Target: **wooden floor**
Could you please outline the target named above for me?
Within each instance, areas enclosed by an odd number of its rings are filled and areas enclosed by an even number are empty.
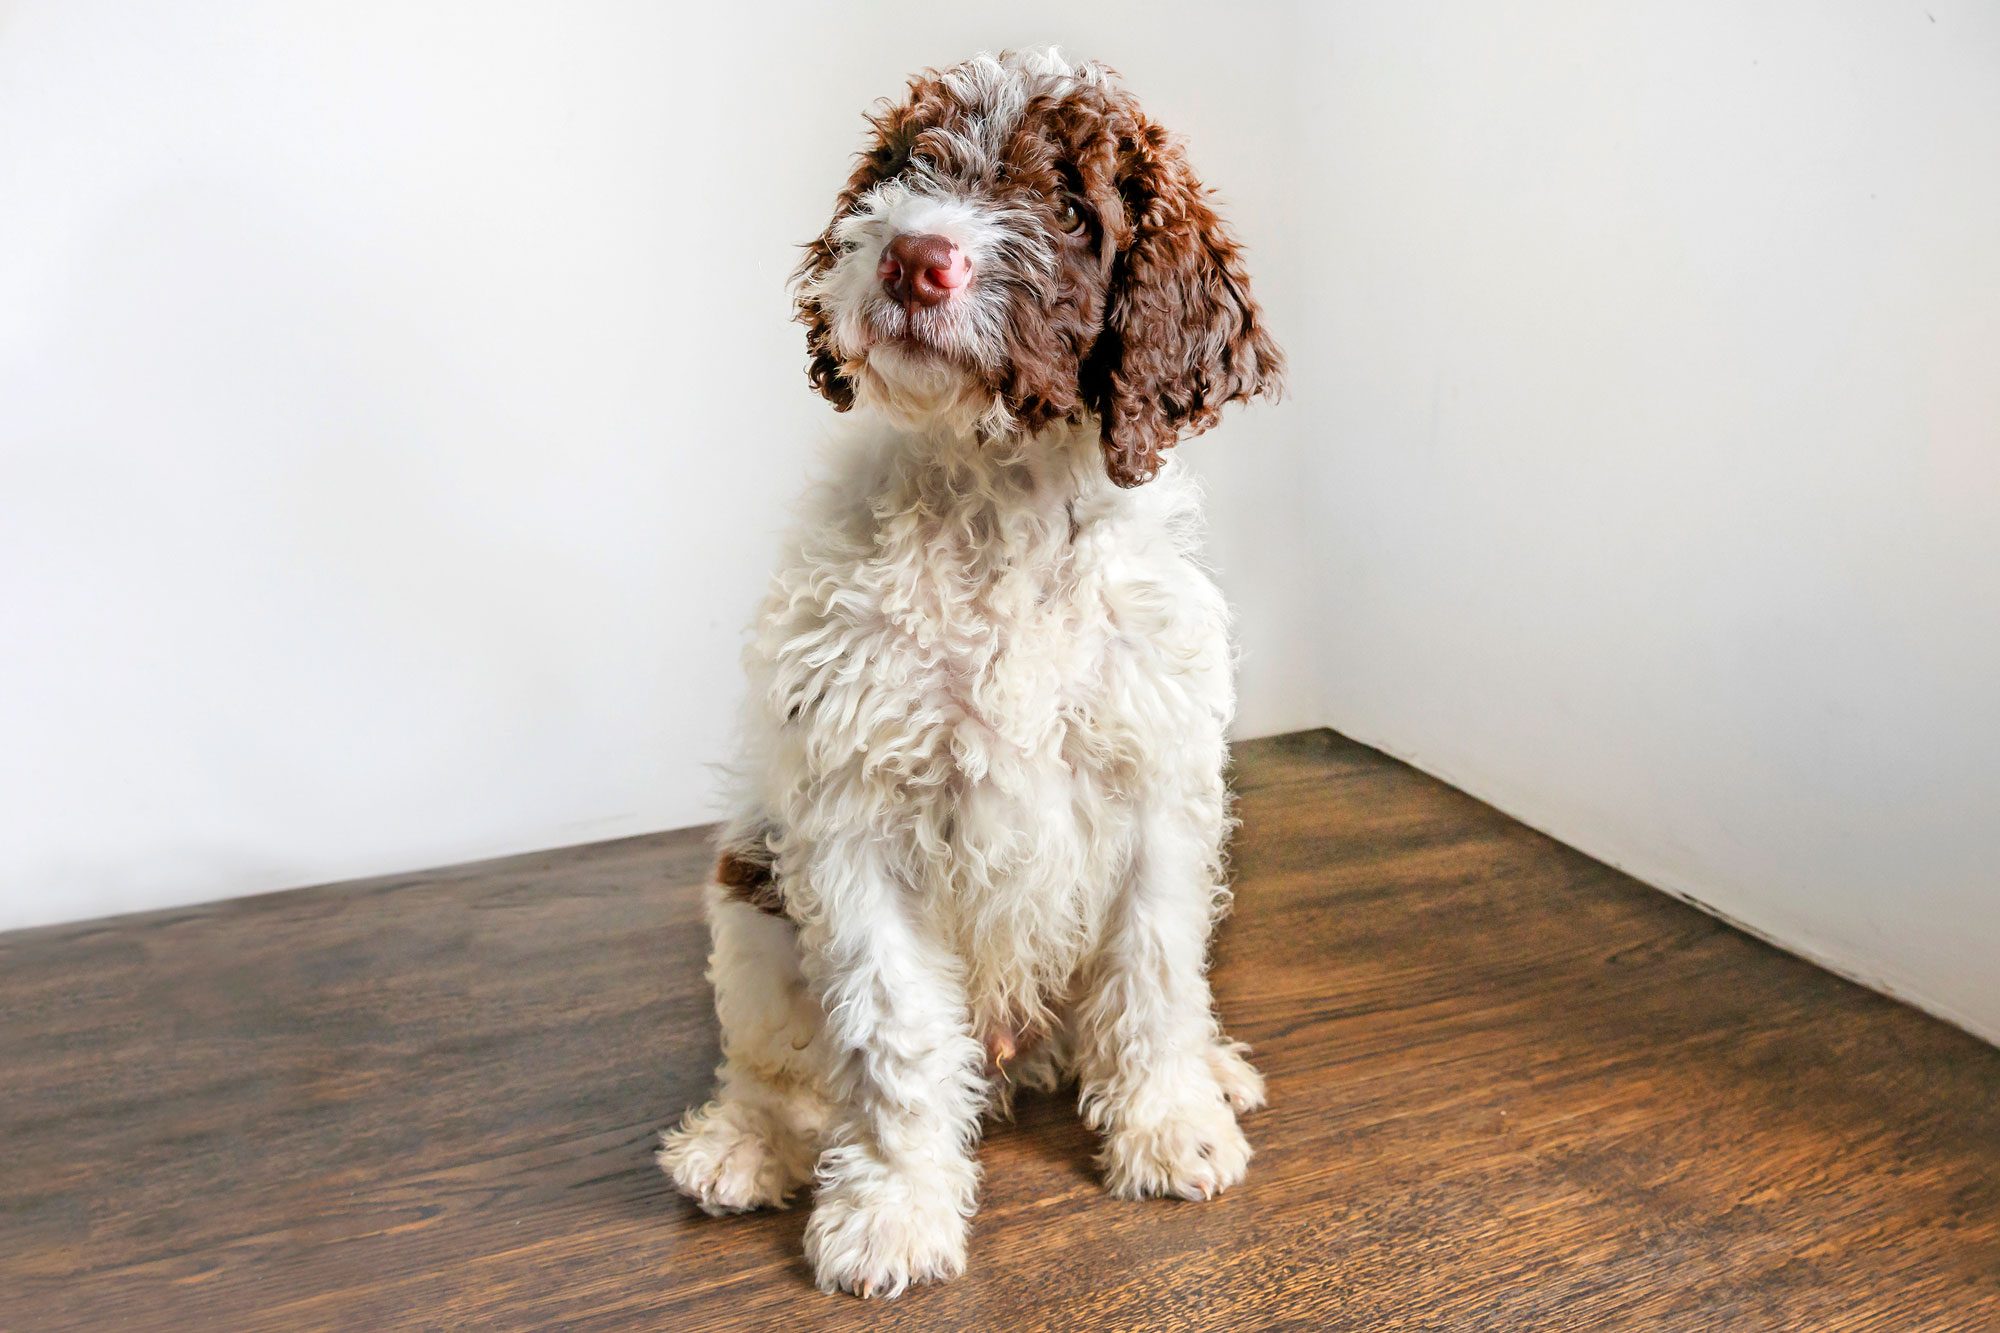
[[[1238,906],[1219,943],[1218,1003],[1269,1077],[1272,1107],[1247,1122],[1257,1153],[1248,1182],[1212,1204],[1112,1202],[1095,1186],[1091,1140],[1062,1101],[1042,1098],[987,1136],[985,1189],[966,1278],[883,1305],[815,1293],[799,1256],[804,1209],[721,1221],[698,1216],[650,1165],[654,1132],[704,1093],[717,1055],[696,897],[709,858],[699,833],[670,834],[412,876],[0,937],[0,1328],[703,1328],[1961,1330],[2000,1330],[2000,1051],[1774,952],[1376,753],[1321,731],[1242,746]]]

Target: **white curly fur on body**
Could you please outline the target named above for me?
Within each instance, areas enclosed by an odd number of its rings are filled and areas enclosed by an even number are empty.
[[[995,432],[1004,410],[922,412],[927,376],[901,373],[902,359],[873,350],[878,413],[849,439],[812,496],[760,614],[746,659],[751,685],[734,813],[721,843],[762,857],[783,914],[754,905],[719,883],[708,891],[711,965],[724,1054],[716,1097],[664,1137],[659,1163],[700,1207],[716,1214],[778,1204],[817,1181],[805,1247],[820,1287],[882,1297],[962,1272],[978,1177],[974,1151],[982,1117],[1021,1083],[1048,1088],[1073,1078],[1086,1120],[1104,1136],[1100,1167],[1112,1194],[1207,1199],[1241,1180],[1251,1153],[1234,1117],[1262,1103],[1262,1082],[1215,1020],[1205,973],[1209,933],[1227,899],[1220,858],[1230,822],[1223,774],[1233,698],[1227,607],[1199,560],[1199,492],[1170,456],[1149,484],[1124,489],[1107,476],[1097,417]],[[879,235],[851,259],[872,266],[882,249]],[[953,405],[978,393],[951,375]]]

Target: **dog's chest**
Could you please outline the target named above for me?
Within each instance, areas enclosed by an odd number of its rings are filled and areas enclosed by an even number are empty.
[[[1060,993],[1097,930],[1125,847],[1116,746],[1108,746],[1107,662],[1120,650],[1107,585],[1113,563],[1059,499],[1049,504],[905,506],[786,576],[769,636],[775,702],[807,761],[813,810],[865,811],[894,864],[904,868],[967,964],[967,985],[986,1024],[1019,1026]]]
[[[924,535],[925,575],[885,609],[895,650],[907,660],[924,734],[916,744],[949,779],[911,792],[914,860],[930,867],[922,877],[967,967],[966,983],[981,1025],[993,1031],[1021,1032],[1061,996],[1100,924],[1124,851],[1105,738],[1107,661],[1118,652],[1103,551],[1074,526],[1065,508],[990,522],[947,523]]]
[[[804,608],[813,623],[790,635],[780,651],[779,678],[805,682],[813,729],[837,731],[861,763],[921,787],[993,782],[1007,788],[1034,784],[1034,771],[1075,766],[1080,731],[1099,715],[1105,661],[1117,638],[1105,594],[1106,562],[1098,544],[1083,537],[1064,503],[1028,496],[1006,504],[910,505],[878,520],[838,567],[811,570],[813,596]]]
[[[888,608],[891,635],[907,658],[932,722],[948,739],[957,769],[968,778],[992,776],[1013,762],[1059,761],[1070,733],[1093,713],[1091,693],[1110,639],[1109,623],[1091,555],[1069,540],[1067,529],[1043,522],[1022,522],[985,544],[954,547],[954,533],[939,537],[911,597]]]
[[[1016,1032],[1057,1003],[1100,934],[1136,846],[1139,795],[1227,717],[1227,625],[1218,594],[1173,538],[1171,505],[1111,493],[1086,502],[989,477],[984,487],[857,500],[824,523],[777,579],[754,655],[788,780],[769,797],[774,816],[804,841],[863,838],[926,905],[965,961],[967,988],[984,1027]]]

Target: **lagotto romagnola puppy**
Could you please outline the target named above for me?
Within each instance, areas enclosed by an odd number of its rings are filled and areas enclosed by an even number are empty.
[[[798,273],[812,384],[837,407],[868,410],[791,541],[746,655],[751,682],[744,755],[708,908],[724,1058],[716,1098],[666,1135],[660,1165],[708,1212],[776,1205],[817,1176],[805,1247],[821,1287],[881,1296],[962,1271],[978,1176],[974,1153],[982,1115],[1021,1085],[1052,1089],[1073,1078],[1112,1194],[1207,1199],[1242,1179],[1251,1152],[1235,1117],[1262,1102],[1262,1080],[1218,1026],[1205,974],[1208,936],[1228,897],[1220,863],[1230,817],[1223,773],[1233,698],[1227,607],[1199,560],[1199,494],[1168,450],[1215,423],[1224,404],[1276,392],[1282,369],[1233,242],[1174,138],[1148,120],[1107,68],[1040,52],[980,57],[912,81],[908,97],[871,117],[875,135]]]

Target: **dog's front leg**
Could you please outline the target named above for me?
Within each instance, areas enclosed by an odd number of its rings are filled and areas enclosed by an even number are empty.
[[[1166,1196],[1209,1199],[1243,1178],[1251,1152],[1234,1115],[1263,1103],[1262,1080],[1242,1056],[1244,1048],[1221,1037],[1206,975],[1207,945],[1216,910],[1219,846],[1225,826],[1220,781],[1195,797],[1150,799],[1142,815],[1140,845],[1105,938],[1086,979],[1077,1025],[1081,1101],[1087,1121],[1106,1136],[1099,1160],[1107,1189],[1120,1197]]]
[[[894,1297],[911,1283],[946,1278],[961,1273],[978,1175],[972,1151],[984,1102],[983,1049],[971,1034],[960,970],[948,948],[928,931],[910,889],[892,880],[875,848],[860,842],[820,850],[811,860],[813,910],[804,914],[802,964],[824,1007],[831,1064],[829,1083],[835,1111],[831,1145],[820,1160],[818,1193],[804,1242],[820,1288]]]

